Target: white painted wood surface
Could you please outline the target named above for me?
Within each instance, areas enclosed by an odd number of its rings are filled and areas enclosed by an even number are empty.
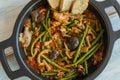
[[[9,38],[11,35],[13,30],[14,24],[18,15],[23,8],[30,0],[0,0],[0,42],[5,40]],[[105,69],[95,80],[120,80],[120,39],[118,40],[117,40],[114,46],[113,53],[112,51],[112,56],[106,68]],[[0,80],[10,80],[5,73],[2,67],[1,62],[0,64]],[[12,67],[16,68],[17,66],[14,60],[10,57],[10,59]],[[21,78],[23,79],[18,79],[21,80],[29,80],[26,78]],[[120,27],[117,28],[120,29]],[[118,0],[119,1],[120,3],[120,0]],[[119,23],[118,25],[120,25]]]

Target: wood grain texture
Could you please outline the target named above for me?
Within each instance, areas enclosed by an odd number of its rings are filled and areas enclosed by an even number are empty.
[[[14,25],[15,22],[18,15],[22,9],[29,1],[30,0],[0,0],[0,42],[10,37],[12,33]]]

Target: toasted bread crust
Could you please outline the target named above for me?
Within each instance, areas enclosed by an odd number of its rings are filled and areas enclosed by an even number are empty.
[[[59,6],[60,0],[48,0],[49,5],[54,9],[57,9]]]
[[[69,11],[72,5],[72,2],[75,0],[60,0],[60,10],[63,11]]]
[[[74,14],[79,14],[80,13],[81,14],[86,10],[88,6],[89,0],[75,0],[72,7],[72,11],[70,11]]]

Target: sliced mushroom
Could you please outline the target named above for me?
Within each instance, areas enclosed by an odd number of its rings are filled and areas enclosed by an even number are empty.
[[[78,67],[78,70],[81,75],[85,75],[85,70],[83,66],[79,64],[77,67]]]
[[[41,62],[41,55],[42,55],[49,52],[49,49],[46,49],[42,51],[38,54],[37,61],[39,65]]]
[[[64,26],[60,26],[60,30],[62,34],[66,34],[67,32],[65,27]]]
[[[92,38],[95,39],[96,39],[96,37],[94,33],[93,33],[91,29],[89,29],[88,32],[88,34],[92,35]]]
[[[45,70],[45,64],[46,63],[42,62],[38,65],[40,72],[44,72]]]
[[[67,44],[64,42],[65,49],[65,53],[68,58],[71,59],[72,59],[72,58],[69,53],[70,53],[70,49],[69,51]]]
[[[34,49],[34,53],[33,57],[35,57],[39,51],[39,49],[37,48]]]
[[[83,53],[84,53],[88,52],[89,48],[90,47],[82,47],[80,52]]]
[[[71,58],[76,52],[76,50],[71,52],[70,53]]]
[[[91,47],[90,38],[90,36],[88,36],[86,38],[86,42],[89,49]]]
[[[24,47],[28,47],[30,44],[32,36],[32,31],[29,30],[29,27],[25,27],[24,31],[25,32],[21,33],[20,32],[19,41],[22,43],[27,45]]]
[[[47,46],[53,41],[51,40],[49,41],[44,42],[44,46]]]
[[[65,74],[65,72],[61,71],[59,71],[56,77],[58,78],[62,78]]]
[[[45,15],[41,13],[38,12],[40,11],[36,10],[31,12],[32,21],[39,23],[40,22],[44,20],[45,19]]]
[[[43,61],[44,65],[45,64],[47,70],[50,71],[51,69],[51,68],[48,63],[44,60]]]
[[[71,36],[67,34],[67,31],[65,27],[64,26],[60,26],[60,31],[63,37],[69,37]]]
[[[53,60],[57,59],[59,55],[58,51],[54,50],[50,52],[49,51],[49,56],[51,60]]]

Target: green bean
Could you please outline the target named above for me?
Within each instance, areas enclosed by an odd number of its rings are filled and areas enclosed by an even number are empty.
[[[56,73],[51,72],[47,72],[45,73],[41,73],[42,76],[52,76],[58,74]]]
[[[95,30],[92,26],[89,26],[89,27],[96,36],[97,34]]]
[[[87,61],[84,62],[85,68],[85,73],[88,74],[88,65]]]
[[[77,74],[73,74],[75,75],[71,75],[71,76],[59,79],[60,80],[68,80],[76,77],[77,76],[79,75]]]
[[[62,70],[52,70],[51,72],[57,73],[61,71]]]
[[[87,46],[85,41],[84,40],[83,45],[86,47]]]
[[[73,22],[68,25],[68,27],[72,27],[78,24],[79,21],[75,20]]]
[[[55,63],[64,61],[65,59],[63,57],[62,59],[56,60],[54,60]]]
[[[104,30],[101,30],[101,31],[97,37],[92,43],[92,46],[95,45],[102,36],[104,32]]]
[[[57,46],[60,48],[62,48],[62,41],[59,37],[58,40],[60,44],[60,45]]]
[[[32,25],[32,29],[36,28],[35,27],[35,22],[33,22]]]
[[[34,54],[33,53],[33,49],[35,44],[45,33],[45,31],[43,32],[35,39],[31,45],[31,50],[30,48],[31,52],[32,57]]]
[[[46,26],[44,22],[40,23],[42,24],[46,31],[48,31],[48,27]]]
[[[67,64],[71,63],[70,62],[67,57],[63,57],[63,58],[58,60],[54,60],[54,62],[57,62],[55,63],[59,62],[66,61]]]
[[[49,17],[48,19],[48,28],[50,28],[50,21],[51,21]]]
[[[46,37],[46,33],[43,37],[43,42],[46,41],[47,35]]]
[[[62,23],[61,26],[66,26],[70,24],[71,23]]]
[[[67,31],[71,31],[71,28],[67,27],[66,28]]]
[[[77,59],[79,60],[72,65],[74,66],[82,62],[88,55],[92,53],[92,51],[93,51],[100,45],[98,44],[97,44],[94,46],[85,54],[79,59]]]
[[[46,16],[46,26],[48,26],[48,20],[50,12],[50,10],[48,10]]]
[[[67,57],[64,57],[64,59],[68,65],[70,62]]]
[[[49,49],[51,49],[50,45],[45,46]]]
[[[50,32],[50,17],[49,19],[50,10],[48,10],[46,16],[46,27],[45,25],[43,26],[47,28],[46,29],[49,33],[50,37],[52,37],[51,33]]]
[[[62,52],[60,55],[61,55],[62,59],[64,59],[64,60],[68,65],[70,62],[66,56],[63,56]]]
[[[85,37],[86,37],[89,25],[87,25],[83,36],[81,40],[77,51],[73,61],[75,63],[78,57],[79,57],[80,51],[82,47],[82,45],[84,42]]]
[[[41,30],[41,26],[39,26],[39,28],[32,34],[36,34],[35,33],[40,31]]]
[[[64,57],[64,56],[61,52],[60,55],[63,59]]]
[[[49,29],[42,21],[42,24],[46,31],[48,31],[49,34],[51,38],[52,36],[50,31],[50,27]]]
[[[27,56],[27,52],[25,47],[24,49],[23,47],[25,55]]]
[[[63,70],[64,71],[69,72],[71,70],[67,69],[66,69],[60,66],[54,62],[50,60],[50,59],[43,55],[42,54],[42,58],[43,58],[48,62],[59,69]]]
[[[65,75],[65,77],[68,77],[73,75],[77,72],[75,70],[71,70],[68,74]]]
[[[95,43],[98,41],[102,35],[104,31],[105,30],[101,30],[101,32],[100,33],[92,44],[92,46],[95,44],[96,44],[96,45],[92,48],[82,57],[73,65],[77,65],[79,63],[83,62],[83,60],[86,61],[84,60],[85,58],[86,57],[96,48],[100,46],[100,45]]]
[[[42,39],[43,42],[46,41],[47,35],[46,37],[46,33],[43,37],[43,41]],[[42,45],[42,51],[44,49],[44,45]]]
[[[101,42],[96,48],[92,53],[91,51],[91,54],[87,56],[84,60],[80,62],[82,65],[83,62],[88,60],[97,50],[101,47],[103,43]]]
[[[41,49],[44,50],[44,44]]]

